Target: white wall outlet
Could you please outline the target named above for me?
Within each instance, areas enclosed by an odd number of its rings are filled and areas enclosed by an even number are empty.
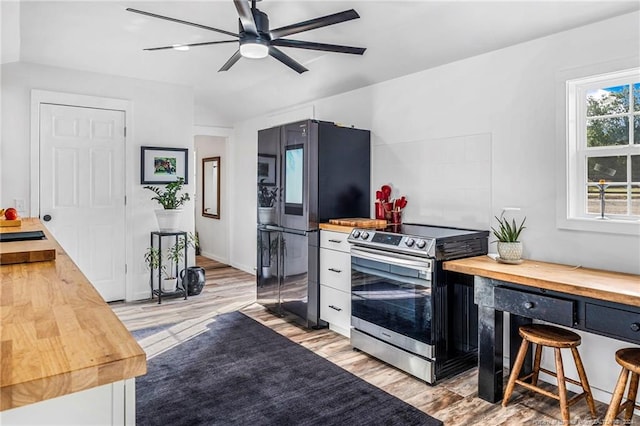
[[[25,212],[25,201],[22,199],[14,199],[14,207],[18,212],[22,217],[23,212],[24,214]]]

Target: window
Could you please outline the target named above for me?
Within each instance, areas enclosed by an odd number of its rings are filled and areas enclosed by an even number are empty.
[[[567,86],[568,186],[568,218],[623,220],[640,220],[640,69],[636,69],[567,81]]]

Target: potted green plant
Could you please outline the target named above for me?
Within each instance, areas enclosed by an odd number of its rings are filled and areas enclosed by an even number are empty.
[[[161,254],[159,248],[149,247],[144,255],[144,260],[150,270],[155,271],[160,270],[162,278],[161,279],[160,287],[163,292],[172,292],[176,291],[178,281],[179,267],[184,258],[186,246],[195,248],[198,244],[197,236],[189,233],[187,239],[180,237],[172,246],[168,247],[164,255],[166,262],[162,262]]]
[[[184,178],[180,177],[177,180],[169,183],[164,188],[148,185],[143,188],[150,190],[157,195],[150,199],[157,201],[163,208],[155,211],[160,231],[176,231],[179,227],[179,215],[182,210],[178,208],[183,205],[186,201],[190,200],[189,193],[185,193],[179,194],[184,184]]]
[[[175,277],[171,277],[166,265],[161,265],[161,256],[159,248],[149,247],[144,255],[144,260],[147,265],[147,267],[151,272],[160,269],[161,275],[161,282],[159,285],[162,291],[175,291],[175,287],[177,280]],[[150,276],[150,282],[153,287],[153,276]]]
[[[510,223],[504,216],[504,211],[499,217],[495,217],[498,223],[497,228],[491,227],[492,232],[497,239],[497,248],[499,256],[499,259],[508,263],[520,262],[522,256],[523,248],[522,242],[519,241],[520,234],[525,228],[526,217],[518,224],[514,218]]]
[[[261,274],[263,279],[270,279],[276,267],[277,267],[278,257],[278,253],[282,253],[286,252],[285,241],[286,241],[280,234],[274,234],[274,237],[268,239],[260,238],[258,240],[258,248],[261,252],[262,265]]]
[[[271,224],[275,223],[275,206],[278,196],[278,189],[277,187],[264,184],[264,179],[261,179],[258,185],[258,224]]]

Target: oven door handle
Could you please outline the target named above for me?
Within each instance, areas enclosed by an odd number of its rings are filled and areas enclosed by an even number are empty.
[[[351,256],[373,261],[396,265],[418,270],[427,272],[431,272],[432,268],[432,264],[431,260],[427,259],[420,261],[410,257],[398,254],[388,255],[380,254],[379,250],[371,250],[364,248],[359,248],[351,247]]]

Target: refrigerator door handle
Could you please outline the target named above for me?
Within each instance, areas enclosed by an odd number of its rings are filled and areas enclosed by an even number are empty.
[[[304,230],[295,229],[291,228],[285,228],[280,226],[270,225],[263,225],[260,229],[267,231],[275,231],[293,234],[304,236],[308,236],[308,232]]]
[[[307,236],[307,231],[294,229],[292,229],[286,228],[282,230],[282,232],[299,235],[303,236]]]

